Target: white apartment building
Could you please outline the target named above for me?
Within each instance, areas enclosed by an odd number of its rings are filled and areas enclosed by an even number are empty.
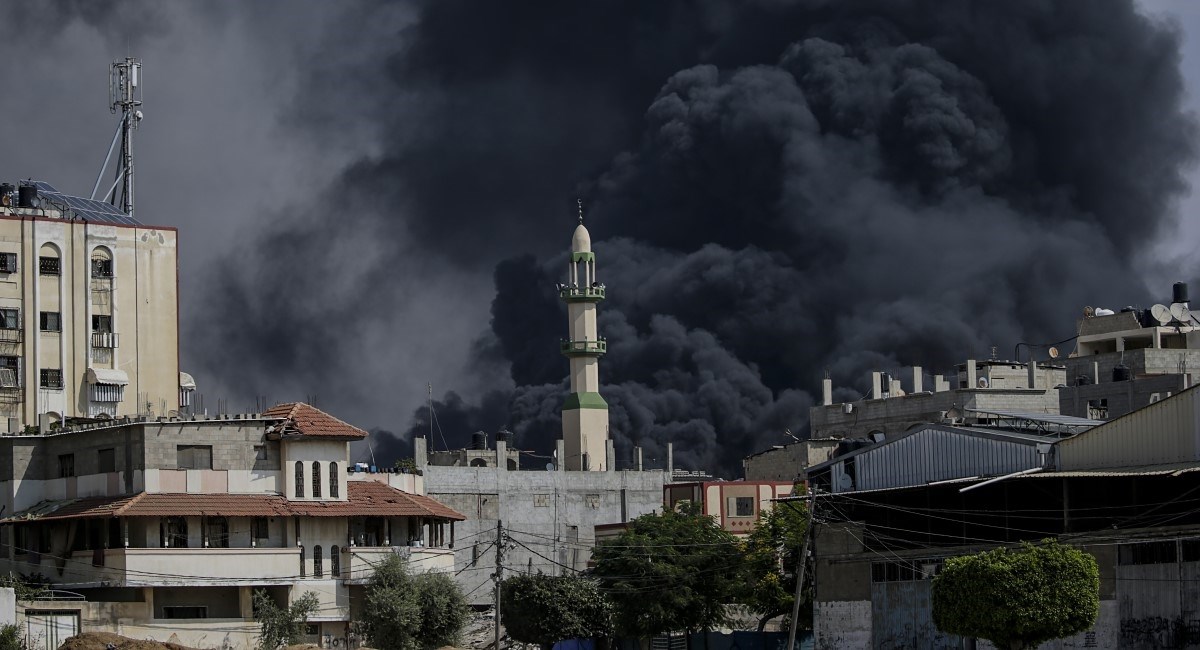
[[[178,359],[177,233],[174,228],[144,225],[106,203],[66,195],[45,182],[29,181],[16,186],[0,183],[0,430],[16,431],[26,426],[63,423],[72,419],[148,414],[169,416],[188,404],[195,385],[189,376],[180,374]]]

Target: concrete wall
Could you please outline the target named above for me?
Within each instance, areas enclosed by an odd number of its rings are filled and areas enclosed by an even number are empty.
[[[505,549],[504,564],[559,574],[563,565],[579,569],[585,568],[594,542],[594,525],[620,523],[644,514],[661,510],[666,473],[659,471],[634,472],[508,471],[502,468],[441,467],[424,466],[425,488],[429,496],[467,516],[468,520],[455,524],[455,561],[456,579],[473,604],[491,603],[489,588],[495,567],[495,542],[497,521],[501,521],[516,543]]]
[[[1060,414],[1095,419],[1113,419],[1147,406],[1179,392],[1191,385],[1189,376],[1180,374],[1136,376],[1129,381],[1067,386],[1059,390]]]
[[[1059,413],[1059,393],[1052,388],[1046,389],[1017,389],[999,388],[946,390],[942,392],[922,393],[879,399],[867,399],[850,403],[850,413],[845,412],[845,404],[810,407],[811,434],[814,438],[835,437],[866,438],[870,432],[900,433],[919,423],[940,422],[946,411],[952,408],[986,410],[990,409],[1039,413]]]
[[[746,480],[797,481],[807,467],[829,460],[839,441],[837,438],[801,441],[754,454],[743,459],[743,476]]]

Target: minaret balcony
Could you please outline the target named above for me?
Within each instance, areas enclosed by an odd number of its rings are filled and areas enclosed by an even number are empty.
[[[606,353],[607,344],[606,340],[566,340],[560,342],[560,349],[563,354],[570,357],[579,356],[600,356]]]
[[[560,299],[569,302],[597,302],[605,299],[606,295],[606,287],[602,284],[586,287],[580,287],[572,285],[560,285],[559,290]]]

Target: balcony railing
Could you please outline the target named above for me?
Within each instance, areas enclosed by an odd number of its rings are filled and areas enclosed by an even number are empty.
[[[15,327],[13,328],[0,328],[0,343],[20,343],[23,339],[23,330],[19,328]]]
[[[351,583],[362,584],[369,580],[378,565],[391,555],[398,554],[405,558],[418,572],[435,571],[451,571],[454,566],[454,550],[446,548],[411,547],[392,547],[342,547],[341,552],[341,578]]]
[[[560,349],[563,355],[602,355],[606,353],[607,344],[606,340],[569,340],[560,342]]]
[[[103,349],[114,349],[119,347],[119,334],[112,332],[92,332],[92,347]]]
[[[560,298],[568,302],[575,301],[584,301],[601,300],[605,299],[606,293],[606,288],[602,285],[588,287],[566,286],[561,288],[559,292]]]
[[[300,572],[300,550],[290,548],[120,548],[103,550],[103,565],[95,566],[96,553],[92,551],[77,551],[69,554],[65,564],[51,554],[26,553],[16,555],[14,566],[19,572],[61,576],[55,581],[67,585],[105,582],[115,586],[145,586],[203,584],[290,584]]]

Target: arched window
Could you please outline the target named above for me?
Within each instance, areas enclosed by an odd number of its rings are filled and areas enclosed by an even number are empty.
[[[295,466],[295,494],[296,498],[302,498],[304,495],[304,467],[302,461],[296,461]]]
[[[312,496],[315,498],[321,498],[321,480],[320,463],[315,461],[312,464]]]
[[[341,574],[340,569],[340,550],[338,545],[332,545],[330,551],[331,568],[330,575],[331,578],[339,578]]]
[[[321,545],[316,545],[313,552],[314,558],[314,569],[313,574],[315,578],[323,578],[323,551]]]
[[[339,498],[339,487],[338,464],[332,461],[329,465],[329,498]]]
[[[306,577],[306,569],[305,548],[302,546],[299,547],[300,573],[299,572],[300,577]]]

